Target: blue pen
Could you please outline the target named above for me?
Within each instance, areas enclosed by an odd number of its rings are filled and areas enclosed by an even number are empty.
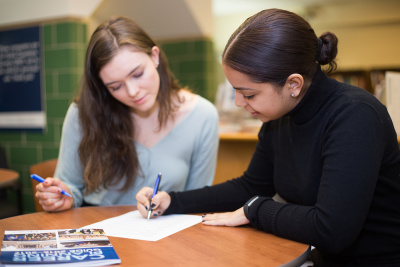
[[[157,193],[159,188],[159,187],[162,175],[160,172],[157,177],[153,192],[152,198],[151,198],[152,200]],[[148,213],[147,219],[150,219],[151,213],[153,210],[153,208],[151,206],[151,202],[150,200],[150,205]]]
[[[42,183],[46,180],[45,179],[35,174],[33,174],[32,173],[31,178],[41,183]],[[61,193],[69,197],[71,197],[71,195],[67,192],[66,192],[63,190],[61,190]]]

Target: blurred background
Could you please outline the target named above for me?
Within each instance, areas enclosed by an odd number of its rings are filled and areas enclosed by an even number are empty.
[[[18,36],[18,31],[33,27],[38,28],[40,33],[40,99],[43,110],[42,126],[35,130],[11,127],[1,123],[10,118],[1,107],[6,105],[1,99],[6,90],[14,90],[17,97],[15,103],[8,101],[7,105],[14,106],[25,98],[29,101],[29,95],[24,93],[24,89],[6,88],[5,63],[0,74],[0,114],[0,130],[1,162],[5,162],[0,168],[9,168],[19,173],[18,191],[0,188],[1,203],[10,202],[20,207],[15,214],[35,212],[29,170],[33,164],[58,157],[62,123],[67,109],[78,88],[82,73],[86,47],[91,34],[97,25],[112,15],[123,15],[131,18],[144,28],[166,53],[171,69],[182,86],[189,86],[192,90],[213,102],[219,108],[221,119],[221,141],[236,142],[244,139],[240,136],[233,141],[222,134],[232,132],[250,133],[252,137],[245,139],[252,144],[243,144],[252,150],[256,141],[256,133],[261,123],[249,118],[233,105],[232,89],[226,82],[221,67],[221,54],[230,35],[246,18],[266,8],[281,8],[296,12],[308,21],[319,35],[326,31],[333,31],[339,39],[338,70],[331,76],[339,80],[357,85],[382,98],[386,71],[400,71],[400,0],[216,0],[34,0],[0,0],[0,65],[7,57],[7,50],[3,44],[11,33]],[[219,156],[219,160],[227,160],[222,151]],[[247,165],[246,159],[242,161],[243,167]]]

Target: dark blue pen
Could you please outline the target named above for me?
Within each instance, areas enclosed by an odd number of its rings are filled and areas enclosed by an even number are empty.
[[[32,173],[31,178],[41,183],[42,183],[46,180],[45,179],[35,174],[33,174]],[[66,192],[63,190],[61,190],[61,193],[69,197],[71,197],[71,195],[67,192]]]
[[[157,177],[153,192],[153,194],[151,200],[152,200],[157,193],[159,188],[160,183],[162,175],[160,172]],[[147,219],[150,219],[151,213],[153,210],[152,205],[150,200],[150,205],[148,213]]]

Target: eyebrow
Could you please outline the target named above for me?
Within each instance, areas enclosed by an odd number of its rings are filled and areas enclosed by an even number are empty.
[[[255,90],[255,89],[244,87],[232,87],[236,90]]]
[[[138,65],[138,66],[133,69],[133,70],[129,72],[127,76],[129,76],[134,73],[137,69],[141,67],[143,65]],[[108,86],[118,82],[119,81],[112,81],[114,82],[105,83],[105,86]]]

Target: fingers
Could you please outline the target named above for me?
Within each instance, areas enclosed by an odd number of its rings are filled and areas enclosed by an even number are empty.
[[[152,210],[151,217],[156,217],[162,215],[169,206],[171,202],[171,199],[168,193],[162,191],[157,194],[154,197],[151,202],[151,206]]]
[[[68,188],[69,191],[69,189],[62,181],[56,178],[55,178],[47,177],[43,183],[41,183],[37,184],[36,189],[37,191],[44,192],[51,192],[56,193],[61,189]]]
[[[40,199],[39,202],[44,210],[47,211],[51,212],[52,211],[56,211],[63,210],[62,207],[64,203],[64,201],[61,197],[61,199],[50,198],[52,199]]]
[[[39,199],[39,203],[45,211],[49,211],[49,212],[66,210],[72,208],[74,201],[72,197],[68,197],[60,194],[56,195],[53,194],[54,198],[50,195],[46,196],[47,195],[42,195]]]
[[[152,195],[153,189],[152,189],[149,187],[144,187],[137,193],[136,197],[137,203],[137,208],[141,214],[142,216],[147,217],[147,213],[150,206],[150,200]]]
[[[71,192],[68,186],[60,180],[56,178],[49,177],[45,179],[44,183],[39,183],[36,187],[35,197],[39,199],[39,202],[45,211],[58,211],[68,209],[72,207],[73,203],[73,198],[61,194],[61,189],[71,194]]]
[[[233,212],[220,213],[214,214],[209,214],[203,215],[203,217],[202,221],[204,225],[217,226],[237,226],[247,224],[249,223],[249,221],[244,214],[243,208],[241,208]]]
[[[137,208],[141,214],[142,216],[147,218],[150,207],[152,208],[151,217],[156,217],[162,215],[167,208],[169,207],[171,200],[171,199],[168,193],[164,192],[159,192],[155,195],[153,199],[151,199],[153,191],[153,189],[148,187],[145,187],[140,190],[136,196],[137,202]]]
[[[227,224],[230,217],[229,218],[228,213],[219,213],[215,214],[205,214],[202,216],[202,220],[203,224],[207,225],[216,226],[228,226]]]

